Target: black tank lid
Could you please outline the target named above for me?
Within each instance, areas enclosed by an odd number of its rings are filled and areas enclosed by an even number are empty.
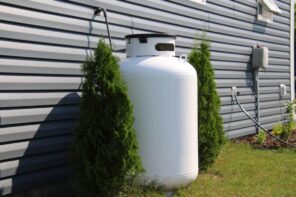
[[[141,38],[156,37],[170,37],[176,39],[176,35],[164,33],[152,33],[148,34],[134,34],[126,35],[125,37],[126,39],[131,38]]]

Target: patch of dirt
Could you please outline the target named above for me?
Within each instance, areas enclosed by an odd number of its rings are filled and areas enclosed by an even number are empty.
[[[214,180],[222,179],[223,177],[219,172],[215,171],[209,171],[211,172],[207,172],[208,177],[209,176]]]
[[[237,143],[250,144],[255,147],[261,149],[277,149],[281,147],[286,147],[286,145],[280,142],[269,135],[267,134],[265,143],[261,144],[257,143],[256,135],[254,134],[255,135],[251,135],[239,138],[233,140],[233,142]],[[288,143],[289,143],[296,146],[296,130],[294,130],[291,134],[290,139],[289,137]]]

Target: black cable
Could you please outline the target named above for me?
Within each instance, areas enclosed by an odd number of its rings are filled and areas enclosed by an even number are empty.
[[[109,24],[108,20],[107,9],[103,8],[97,8],[94,10],[94,14],[97,15],[101,12],[103,12],[106,24],[107,30],[109,41],[109,43],[112,50],[112,39],[109,28]]]
[[[296,146],[293,145],[281,139],[274,135],[262,126],[247,112],[242,106],[239,101],[236,94],[235,96],[234,94],[235,98],[235,99],[240,108],[253,122],[265,132],[275,139],[288,146],[292,148],[296,148]]]

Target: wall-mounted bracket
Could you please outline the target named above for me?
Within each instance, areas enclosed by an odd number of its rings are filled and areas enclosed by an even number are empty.
[[[101,13],[102,11],[103,13],[105,18],[106,16],[107,18],[107,10],[104,8],[94,8],[94,15],[100,15]]]

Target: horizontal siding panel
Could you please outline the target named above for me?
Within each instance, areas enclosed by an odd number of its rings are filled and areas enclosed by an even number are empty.
[[[289,73],[290,71],[290,66],[289,65],[287,66],[283,66],[273,65],[269,65],[268,67],[268,71],[273,72],[284,72]]]
[[[272,58],[269,58],[269,62],[270,64],[281,65],[290,65],[290,60],[288,59]]]
[[[37,171],[37,172],[19,176],[2,180],[0,180],[0,190],[2,195],[10,194],[10,193],[24,190],[29,188],[36,187],[41,185],[50,183],[55,182],[61,180],[63,180],[71,175],[71,171],[68,166],[61,166],[63,167],[54,168],[47,170],[41,171]]]
[[[276,1],[276,3],[280,9],[284,10],[288,12],[290,12],[290,8],[289,4],[284,3],[280,1]]]
[[[289,99],[285,99],[287,100],[272,101],[268,101],[262,102],[260,104],[260,109],[261,109],[280,108],[285,106]],[[233,103],[229,105],[225,105],[221,106],[220,113],[223,114],[231,113],[240,112],[241,110],[234,100]],[[247,110],[247,111],[251,110],[255,110],[255,103],[242,103],[243,108]],[[240,102],[242,102],[241,101],[240,97],[238,97]]]
[[[265,97],[269,98],[267,97],[270,96],[271,93],[277,93],[272,95],[280,94],[280,86],[276,86],[278,87],[263,87],[259,88],[260,92],[261,95],[266,94],[270,94]],[[250,95],[254,94],[252,87],[247,87],[249,88],[241,88],[237,89],[237,91],[239,94],[239,98],[244,95]],[[231,87],[227,88],[220,88],[217,90],[220,96],[232,96],[232,91]],[[288,98],[286,97],[274,97],[273,95],[274,98],[281,99]],[[287,91],[290,92],[290,87],[287,87]]]
[[[55,106],[57,107],[38,108],[18,109],[0,110],[0,120],[1,120],[0,124],[3,125],[29,123],[46,121],[61,120],[75,120],[78,116],[78,114],[79,110],[77,106]]]
[[[92,53],[90,50],[72,48],[66,47],[46,46],[38,44],[31,44],[8,41],[0,41],[0,52],[4,55],[8,56],[27,57],[42,58],[46,59],[69,60],[83,61],[86,57]],[[250,62],[250,55],[241,55],[226,53],[216,52],[212,52],[211,56],[212,60],[234,61],[239,62]],[[289,65],[289,60],[284,59],[280,59],[270,58],[270,64],[278,64]],[[181,54],[183,53],[187,53],[191,50],[185,50],[177,49],[177,53]]]
[[[15,39],[27,41],[41,42],[46,43],[60,45],[65,45],[75,47],[80,47],[93,48],[97,46],[98,36],[81,35],[77,34],[72,34],[64,32],[51,31],[38,28],[21,27],[16,25],[5,24],[1,23],[0,27],[2,27],[0,32],[3,38]],[[252,51],[252,47],[248,47],[228,45],[214,42],[215,43],[211,43],[211,49],[214,51],[219,51],[235,53],[242,53],[250,55]],[[177,38],[177,46],[179,46],[191,48],[193,44],[193,39]],[[115,50],[121,49],[125,49],[125,41],[121,40],[113,39],[113,42]],[[285,58],[289,57],[289,54],[285,52],[270,51],[270,57],[276,57]],[[90,52],[86,50],[88,55]],[[82,59],[85,59],[84,55]]]
[[[106,26],[104,23],[100,23],[96,22],[90,23],[89,20],[83,20],[69,17],[61,16],[45,13],[27,10],[12,7],[3,5],[0,5],[0,14],[1,20],[11,22],[32,25],[39,27],[52,28],[66,31],[70,31],[88,34],[107,35]],[[112,25],[109,26],[112,31],[113,36],[123,37],[123,33],[127,34],[131,34],[132,32],[130,28],[126,28]]]
[[[76,47],[72,50],[75,50],[77,47],[82,48],[87,48],[83,49],[88,53],[91,53],[87,49],[92,48],[92,49],[96,47],[100,36],[96,35],[88,35],[66,32],[61,32],[54,30],[50,30],[42,28],[35,28],[22,26],[18,25],[14,25],[2,23],[0,23],[0,28],[1,37],[3,38],[33,42],[40,43],[52,44],[57,45],[69,47]],[[112,42],[114,46],[113,49],[116,50],[125,49],[125,41],[121,39],[122,40],[114,39],[113,37]],[[85,57],[82,58],[85,59]]]
[[[290,95],[282,96],[279,94],[264,94],[260,95],[260,101],[264,102],[265,101],[272,101],[276,100],[289,99],[290,97]]]
[[[225,134],[227,138],[231,139],[240,137],[249,135],[257,133],[256,132],[256,127],[252,126],[254,127],[249,127],[241,129],[237,129],[227,132],[225,133],[227,134]]]
[[[214,69],[217,70],[226,70],[235,71],[235,70],[239,71],[243,70],[241,71],[251,70],[251,65],[248,63],[235,62],[227,61],[218,61],[212,60],[211,62]]]
[[[265,29],[261,29],[260,31],[258,27],[252,27],[254,28],[258,28],[254,30],[256,31],[248,31],[240,29],[233,28],[231,27],[227,27],[224,25],[220,25],[212,23],[209,23],[208,26],[208,31],[216,32],[218,33],[222,32],[228,35],[232,35],[234,36],[248,38],[252,39],[256,38],[256,40],[264,41],[268,41],[274,43],[279,43],[289,44],[289,34],[284,36],[282,34],[283,38],[278,35],[278,33],[275,34],[277,35],[272,35],[260,34],[265,31],[267,30]],[[258,31],[259,31],[259,33],[255,32]]]
[[[253,74],[250,72],[246,72],[240,71],[242,72],[236,71],[226,71],[216,70],[215,73],[215,75],[218,80],[220,78],[229,79],[227,78],[236,79],[249,78],[253,78]]]
[[[62,151],[62,152],[43,154],[45,155],[39,155],[35,156],[27,157],[21,159],[10,161],[0,163],[0,179],[13,176],[36,171],[40,171],[40,170],[48,168],[52,168],[60,166],[65,165],[68,163],[68,158],[69,156],[68,151]]]
[[[0,31],[2,36],[6,38],[15,39],[21,39],[25,41],[31,41],[40,42],[59,45],[63,44],[69,46],[68,47],[54,48],[52,50],[45,48],[45,52],[44,53],[48,52],[48,56],[45,57],[36,55],[35,57],[44,58],[52,58],[52,56],[56,54],[51,54],[53,51],[65,56],[70,53],[66,51],[77,50],[77,57],[72,59],[78,61],[83,61],[88,54],[92,53],[88,50],[84,49],[70,48],[72,49],[67,48],[70,46],[75,47],[82,47],[93,48],[97,45],[98,37],[93,35],[92,37],[74,34],[76,38],[71,39],[71,35],[68,33],[59,33],[55,31],[41,30],[34,28],[18,28],[17,30],[14,28],[10,28],[11,25],[0,24],[0,28],[2,25],[4,30]],[[235,53],[243,53],[248,55],[245,61],[249,61],[249,56],[251,54],[252,48],[250,47],[242,47],[217,43],[211,43],[211,49],[214,51],[219,51]],[[13,48],[8,46],[10,43],[15,49],[15,54],[19,49],[28,51],[35,50],[32,48],[40,48],[39,45],[24,45],[21,49],[17,44],[15,47],[15,42],[8,43],[4,42],[2,45],[5,52],[3,55],[16,56],[10,51],[5,50],[9,47],[11,51]],[[193,43],[193,39],[186,39],[186,42],[181,38],[177,40],[177,46],[182,46],[191,48]],[[114,49],[116,50],[120,49],[124,49],[125,45],[125,41],[113,39]],[[289,54],[282,52],[270,51],[270,57],[288,57]],[[60,59],[60,56],[56,57],[54,56],[54,59]],[[64,50],[65,54],[62,54],[61,50]],[[70,58],[71,60],[71,56],[65,60]],[[28,57],[27,55],[24,57]],[[61,59],[64,60],[64,58]]]
[[[255,96],[251,95],[247,95],[243,96],[238,96],[238,99],[240,103],[250,103],[255,102]],[[220,98],[222,105],[224,105],[236,103],[236,101],[231,99],[233,98],[230,96],[227,97],[222,97]]]
[[[98,40],[98,36],[81,35],[72,33],[60,32],[54,31],[50,31],[47,29],[27,27],[18,25],[12,25],[8,24],[0,23],[1,33],[1,37],[4,38],[14,39],[21,40],[47,43],[54,44],[65,45],[79,47],[84,47],[88,48],[89,47],[94,48],[96,45]]]
[[[280,118],[284,118],[286,113],[286,111],[285,107],[281,107],[283,108],[272,108],[264,109],[260,110],[260,117],[264,119],[265,115],[266,116],[276,115],[279,114],[283,116]],[[239,120],[243,120],[247,118],[246,114],[245,114],[242,112],[236,112],[238,113],[234,113],[222,115],[222,116],[224,123],[234,122]],[[248,111],[249,114],[254,118],[256,118],[256,111]]]
[[[221,25],[210,23],[211,24],[207,24],[207,29],[210,32],[220,33],[222,32],[227,35],[230,35],[238,37],[248,38],[252,39],[256,38],[256,40],[261,41],[266,41],[274,43],[283,44],[289,44],[289,40],[287,36],[287,38],[283,38],[275,36],[264,35],[257,33],[244,30],[235,30],[234,28],[226,27],[225,25]],[[133,18],[134,25],[133,27],[146,30],[156,29],[160,27],[161,27],[161,31],[170,32],[174,34],[181,35],[185,35],[193,38],[196,33],[196,30],[192,30],[191,28],[179,27],[163,23],[157,22],[147,22],[147,20],[138,18]],[[204,28],[206,24],[203,22],[199,24],[195,24],[196,29],[202,29]]]
[[[75,61],[81,61],[85,60],[86,56],[91,54],[91,51],[89,50],[73,48],[65,47],[47,46],[40,44],[34,44],[22,43],[10,41],[0,41],[0,51],[1,55],[6,56],[28,57],[47,59],[51,59]]]
[[[242,79],[233,80],[227,79],[216,79],[217,86],[218,88],[223,87],[230,87],[234,86],[239,87],[249,87],[253,86],[253,81],[249,79],[246,80]]]
[[[130,7],[135,7],[132,13],[138,12],[138,13],[142,18],[145,14],[148,16],[147,17],[151,18],[156,17],[156,20],[162,18],[163,18],[166,13],[160,12],[158,12],[162,15],[158,16],[157,15],[158,11],[150,9],[152,10],[148,13],[144,13],[149,9],[143,9],[143,7],[132,5],[134,4],[127,4],[123,2],[113,1],[113,0],[106,3],[104,1],[99,1],[95,2],[91,1],[82,1],[84,2],[77,0],[79,1],[72,1],[75,2],[83,3],[97,7],[95,6],[103,6],[107,8],[109,7],[113,10],[117,10],[122,12],[124,10],[130,14],[127,10],[132,8]],[[174,26],[170,27],[169,26],[168,24],[160,23],[155,22],[155,26],[150,20],[149,24],[146,19],[134,18],[133,19],[133,27],[136,28],[144,29],[148,30],[153,29],[159,29],[159,27],[161,27],[163,32],[164,31],[174,33],[180,35],[185,35],[185,29],[183,28],[179,30],[178,26]],[[269,37],[267,36],[263,36],[260,34],[255,34],[255,32],[252,36],[250,32],[246,31],[246,35],[241,30],[239,34],[235,33],[234,28],[229,28],[229,32],[224,23],[224,30],[221,32],[227,33],[229,33],[229,35],[246,36],[248,34],[247,38],[252,38],[256,37],[258,41],[259,38],[263,39],[267,39]],[[204,22],[196,23],[199,21],[195,20],[195,24],[191,25],[191,27],[193,26],[196,28],[203,29],[205,26]],[[283,39],[282,41],[277,42],[278,37],[274,37],[274,39],[269,39],[265,41],[270,41],[279,43],[280,44],[285,43],[289,43],[288,39]],[[190,29],[188,29],[187,33],[191,34],[190,37],[194,36],[195,32]],[[218,28],[214,28],[214,31],[218,32],[218,33],[222,31]],[[174,19],[178,18],[178,16],[173,16]],[[208,29],[208,30],[213,31],[212,27]],[[191,19],[186,19],[185,24],[186,24],[188,20],[191,21],[189,20]],[[210,25],[214,26],[214,24],[210,22]],[[180,23],[184,24],[184,20]],[[100,2],[100,5],[96,5],[99,3]],[[193,33],[188,33],[191,32]],[[288,38],[288,34],[287,37]]]
[[[72,136],[63,136],[61,137],[55,137],[43,139],[38,139],[31,141],[22,142],[14,143],[3,145],[0,146],[0,161],[5,160],[26,156],[40,154],[62,150],[64,150],[68,149],[72,141]]]
[[[235,53],[246,54],[250,55],[252,51],[252,47],[248,46],[250,47],[236,45],[232,45],[223,43],[211,42],[210,44],[211,50],[216,51],[221,51]],[[193,44],[193,39],[191,38],[177,37],[176,44],[181,47],[192,48]]]
[[[34,139],[62,135],[71,134],[73,130],[75,125],[75,121],[71,120],[67,121],[49,122],[45,122],[40,124],[24,125],[18,126],[4,127],[0,128],[0,143],[6,143],[16,141]]]
[[[234,102],[230,105],[225,105],[221,106],[220,113],[221,114],[231,114],[237,112],[241,112],[241,110],[237,104],[235,103],[237,102]],[[242,104],[242,106],[243,106],[245,110],[250,111],[250,110],[254,110],[256,109],[255,104],[256,103],[248,103],[246,104]]]
[[[272,50],[279,51],[289,52],[289,46],[287,45],[282,45],[259,41],[247,39],[245,38],[234,37],[234,36],[230,37],[226,35],[219,34],[211,32],[207,32],[207,37],[211,42],[211,46],[212,44],[214,45],[212,48],[214,51],[216,47],[219,50],[223,45],[225,51],[232,52],[236,49],[241,49],[234,52],[237,53],[244,53],[250,55],[251,53],[252,52],[245,53],[247,52],[246,47],[250,49],[252,49],[253,46],[258,44],[261,45],[268,47],[271,51],[272,53]],[[183,46],[186,47],[191,48],[193,43],[192,40],[194,37],[194,35],[188,36],[186,38],[181,36],[177,38],[177,45]],[[233,45],[233,49],[232,47],[228,45],[224,45],[227,44],[225,43]],[[223,44],[221,45],[217,45],[216,42]],[[150,31],[146,31],[144,32],[148,32]]]
[[[280,94],[280,86],[276,87],[266,87],[260,88],[260,94],[276,93]],[[290,92],[290,87],[287,87],[287,92]],[[283,99],[282,96],[281,99]]]
[[[33,44],[23,43],[12,41],[0,41],[0,51],[2,55],[7,56],[11,56],[31,58],[51,59],[58,60],[78,61],[80,62],[85,60],[87,56],[91,55],[93,51],[86,49],[82,49],[66,47],[50,46],[45,46],[41,44]],[[251,59],[250,55],[240,55],[236,54],[216,52],[214,50],[211,55],[212,60],[232,61],[239,62],[249,62]],[[289,60],[287,59],[270,58],[269,61],[270,64],[283,65],[289,65]],[[191,49],[185,49],[177,48],[177,54],[189,53]]]
[[[248,119],[249,120],[243,120],[235,122],[232,122],[224,124],[224,129],[227,133],[227,131],[233,132],[233,130],[247,128],[255,125],[252,121]],[[264,124],[271,123],[275,124],[274,123],[282,120],[285,116],[283,115],[274,115],[270,116],[262,117],[260,118],[260,122],[264,127]],[[255,130],[252,132],[256,132],[256,130]],[[271,128],[267,128],[265,129],[269,129]],[[239,130],[238,132],[240,132]]]
[[[210,16],[214,15],[218,15],[218,17],[223,18],[230,17],[241,21],[245,21],[250,23],[254,23],[255,17],[251,15],[243,13],[241,8],[237,8],[237,6],[241,6],[240,4],[236,4],[230,3],[231,6],[227,8],[233,8],[231,9],[226,9],[228,3],[229,6],[229,1],[218,1],[207,3],[204,7],[204,5],[188,1],[185,2],[180,0],[171,0],[171,1],[186,5],[190,4],[194,7],[185,7],[181,5],[166,2],[155,0],[148,0],[140,2],[136,0],[126,0],[129,2],[136,4],[144,5],[144,6],[163,10],[164,11],[169,11],[181,15],[198,19],[206,20],[211,22],[218,23],[221,21],[219,19],[215,20]],[[288,32],[288,25],[284,25],[281,23],[274,23],[265,25],[272,28],[281,29],[285,28]],[[120,11],[118,12],[122,12],[126,10],[121,7],[125,5],[116,6],[112,1],[112,5],[106,4],[105,3],[104,7],[108,6],[110,9]],[[90,1],[83,1],[89,5],[94,5],[94,3]],[[225,24],[226,25],[231,25],[237,27],[235,23]],[[72,2],[82,2],[81,0],[72,0]],[[208,16],[203,14],[205,13],[200,10],[208,12]],[[218,6],[214,4],[221,4],[224,6]],[[253,13],[255,9],[251,9]],[[258,24],[264,25],[263,23]],[[129,7],[128,5],[124,7]],[[137,15],[139,13],[134,13]],[[145,16],[148,17],[150,16]]]
[[[103,16],[94,16],[94,13],[92,8],[85,6],[72,4],[68,2],[59,1],[45,0],[41,1],[29,0],[24,1],[22,0],[2,0],[1,2],[8,4],[20,6],[25,7],[23,8],[35,9],[36,11],[49,12],[53,14],[57,14],[67,16],[73,17],[90,20],[101,22],[104,22],[105,20]],[[123,25],[132,26],[132,22],[130,17],[122,14],[114,13],[112,11],[108,10],[108,18],[109,22]]]
[[[21,6],[25,8],[40,10],[48,12],[50,12],[65,15],[76,17],[86,18],[88,19],[92,17],[93,13],[91,13],[91,8],[85,7],[81,5],[77,5],[71,4],[67,2],[58,1],[46,0],[39,1],[33,0],[25,0],[27,1],[19,0],[1,0],[2,3],[11,4],[9,5],[15,6],[13,5]]]
[[[234,27],[239,29],[237,30],[245,30],[252,31],[258,33],[264,33],[270,35],[277,36],[285,38],[289,37],[289,31],[288,26],[283,27],[285,28],[287,32],[284,32],[279,30],[271,29],[267,27],[260,24],[258,24],[246,23],[238,20],[230,19],[232,18],[222,17],[221,16],[214,14],[209,14],[209,22],[219,23],[219,25],[230,26],[232,26],[228,28],[232,28]],[[212,23],[210,23],[211,26]]]
[[[269,49],[281,51],[285,51],[289,52],[289,46],[285,45],[274,44],[269,42],[259,41],[258,41],[251,39],[241,38],[233,36],[229,36],[215,33],[211,32],[207,32],[207,37],[208,37],[210,41],[232,44],[238,44],[242,46],[249,46],[247,47],[253,46],[257,44],[268,47]]]
[[[218,91],[218,92],[221,97],[224,96],[232,96],[232,88],[220,88],[216,90]],[[245,95],[249,95],[253,94],[253,92],[252,87],[247,87],[249,88],[240,88],[236,90],[239,92],[239,96]]]
[[[285,52],[273,51],[269,51],[269,57],[274,58],[280,58],[284,59],[282,58],[289,59],[290,55],[289,53]]]
[[[212,47],[211,45],[211,59],[214,60],[219,60],[237,62],[242,62],[249,63],[251,60],[251,53],[247,54],[241,54],[239,49],[236,50],[235,46],[234,48],[232,48],[230,47],[229,49],[221,47],[215,48],[216,44],[215,42]],[[274,54],[269,54],[270,61],[268,62],[271,64],[278,64],[276,63],[288,65],[290,64],[286,64],[286,62],[282,61],[287,59],[284,59],[276,58],[276,54],[275,56],[271,56]],[[177,42],[176,53],[177,55],[182,54],[186,54],[190,53],[191,49],[192,48],[179,48]],[[231,54],[233,57],[233,59],[231,59]],[[193,43],[194,43],[193,39],[192,42]],[[223,46],[226,47],[228,46]]]
[[[250,56],[246,55],[241,55],[226,53],[216,52],[212,52],[211,55],[211,60],[218,60],[227,61],[244,62],[249,62],[250,60]]]
[[[234,113],[222,115],[222,117],[224,124],[228,125],[225,123],[233,122],[241,120],[245,120],[246,119],[246,115],[242,112],[237,112],[239,113]],[[256,116],[256,112],[254,111],[248,111],[248,112],[254,119]]]
[[[81,65],[80,63],[72,62],[59,62],[51,61],[31,60],[15,58],[0,58],[0,73],[9,73],[28,74],[32,74],[53,75],[74,75],[81,76],[82,74],[81,69]]]
[[[260,109],[270,108],[275,107],[281,107],[286,105],[287,101],[289,101],[289,99],[284,99],[286,100],[271,101],[261,102],[260,105]]]
[[[282,96],[279,95],[281,94],[260,94],[260,102],[270,101],[274,101],[284,99],[289,99],[290,97],[290,95]],[[253,95],[247,95],[243,96],[238,96],[238,99],[240,103],[248,103],[255,102],[255,96]],[[229,96],[227,97],[221,97],[221,101],[222,105],[226,105],[228,104],[237,103],[231,98],[233,97]]]
[[[260,86],[262,86],[263,88],[263,86],[267,87],[274,86],[278,87],[279,84],[285,84],[286,86],[290,86],[290,80],[288,79],[280,79],[276,80],[272,79],[265,79],[260,81]]]
[[[34,106],[55,105],[76,104],[78,104],[81,96],[81,93],[67,93],[69,92],[63,93],[65,92],[59,93],[31,93],[22,92],[20,93],[0,93],[0,107],[23,107]]]
[[[288,4],[289,6],[291,1],[289,0],[288,0],[280,0],[278,1]]]
[[[232,122],[224,124],[224,132],[225,130],[228,134],[230,131],[230,134],[233,130],[237,130],[239,129],[244,130],[245,128],[249,128],[255,125],[251,120],[240,120],[242,121]],[[256,129],[252,131],[252,132],[256,132]],[[236,131],[240,133],[242,131]]]
[[[241,137],[248,135],[255,134],[256,132],[256,127],[254,126],[252,127],[248,127],[241,129],[237,129],[227,132],[226,133],[226,137],[228,137],[230,139]],[[267,124],[262,124],[263,127],[269,130],[270,129],[272,128],[273,123],[265,123]]]
[[[16,76],[18,75],[12,76],[2,75],[0,79],[0,90],[79,90],[81,87],[83,80],[81,77],[59,77],[37,76]]]

